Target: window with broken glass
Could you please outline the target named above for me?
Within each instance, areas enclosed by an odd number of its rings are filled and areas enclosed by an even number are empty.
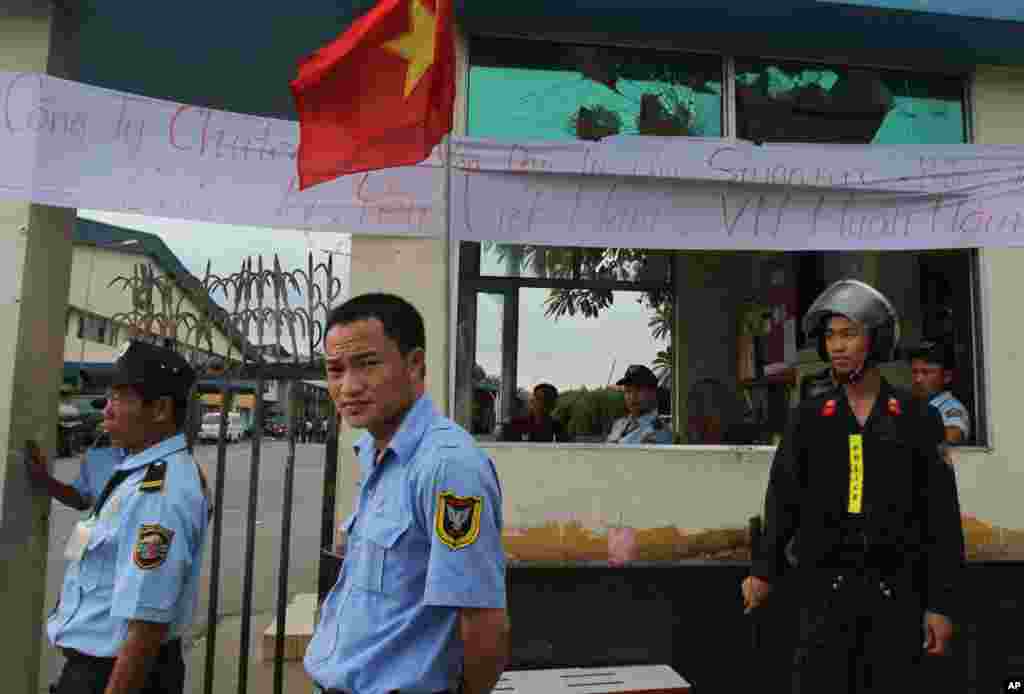
[[[567,248],[480,242],[460,245],[456,412],[459,421],[482,439],[501,439],[503,423],[523,413],[537,383],[552,383],[560,392],[553,414],[577,441],[603,441],[613,420],[624,412],[621,391],[613,386],[630,364],[641,363],[655,370],[661,384],[660,413],[673,424],[677,444],[770,444],[778,441],[790,406],[820,385],[825,366],[798,327],[804,313],[825,285],[846,276],[871,282],[891,298],[902,318],[903,349],[927,339],[950,342],[958,359],[950,388],[972,411],[971,443],[985,444],[976,251],[878,252],[670,252],[625,248]],[[599,139],[616,135],[715,137],[731,134],[750,141],[876,144],[954,144],[968,141],[962,77],[589,45],[574,45],[482,37],[471,40],[466,133],[505,141]],[[910,368],[904,360],[883,367],[889,381],[910,386]]]

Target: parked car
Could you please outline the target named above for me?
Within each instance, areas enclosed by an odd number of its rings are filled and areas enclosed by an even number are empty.
[[[283,438],[287,436],[287,426],[283,420],[269,420],[265,422],[263,435],[266,437],[277,438]]]
[[[221,412],[209,412],[202,416],[200,429],[197,438],[200,442],[217,442],[220,434],[220,428]],[[226,434],[227,442],[239,441],[244,437],[245,432],[240,413],[230,412],[228,416],[228,424]]]

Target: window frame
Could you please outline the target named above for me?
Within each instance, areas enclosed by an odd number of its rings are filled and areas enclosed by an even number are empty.
[[[778,61],[794,64],[856,68],[960,79],[962,83],[961,105],[963,122],[964,144],[975,144],[974,72],[953,69],[945,70],[922,66],[846,62],[823,56],[753,55],[696,49],[630,40],[609,41],[576,35],[545,35],[533,36],[475,33],[467,37],[459,64],[462,71],[460,94],[463,103],[454,132],[466,133],[468,126],[473,42],[491,39],[513,39],[550,44],[560,43],[643,50],[656,50],[703,57],[714,55],[722,60],[721,121],[721,140],[735,139],[738,129],[736,60]],[[467,277],[462,264],[462,243],[449,238],[449,315],[448,414],[454,419],[457,413],[458,336],[461,299],[465,293],[475,298],[480,292],[493,293],[517,292],[521,288],[597,288],[618,291],[648,291],[652,289],[670,289],[677,303],[683,298],[678,269],[679,251],[671,251],[670,274],[668,284],[608,280],[479,276],[479,263],[474,267],[475,275]],[[972,426],[975,442],[960,449],[991,452],[995,446],[991,412],[990,369],[990,318],[984,308],[988,302],[985,291],[989,271],[984,249],[963,249],[970,253],[968,287],[971,293],[969,323],[971,330],[970,348],[973,364],[971,376],[973,383]],[[692,450],[773,450],[775,446],[731,444],[673,444],[673,448]],[[603,447],[603,444],[515,443],[487,442],[488,446],[536,446]],[[673,429],[680,431],[679,387],[673,387]],[[679,375],[674,368],[673,385],[679,384]],[[676,333],[673,329],[673,346]]]
[[[677,297],[675,258],[678,254],[670,251],[666,253],[670,261],[667,265],[667,278],[665,282],[594,279],[562,279],[526,277],[479,276],[479,262],[475,262],[469,267],[462,262],[463,249],[474,246],[475,242],[461,242],[454,244],[459,261],[455,295],[456,305],[452,315],[456,333],[464,317],[459,313],[460,300],[465,296],[475,301],[480,294],[503,295],[506,304],[516,307],[516,311],[506,311],[502,323],[502,353],[504,366],[506,356],[510,356],[513,371],[518,372],[518,344],[520,320],[519,311],[520,289],[591,289],[641,293],[647,291],[666,291]],[[458,414],[456,399],[458,395],[456,379],[459,367],[458,350],[452,349],[451,354],[450,403],[449,414],[455,421]],[[559,444],[545,443],[528,445],[550,446]],[[483,251],[477,243],[474,247],[478,253]],[[568,445],[604,445],[600,444],[563,444]],[[510,443],[495,441],[487,444]],[[453,338],[452,345],[458,344]]]

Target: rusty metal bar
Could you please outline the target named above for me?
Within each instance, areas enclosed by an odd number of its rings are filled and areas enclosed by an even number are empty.
[[[226,471],[227,441],[226,443],[230,407],[232,399],[230,379],[225,379],[221,392],[221,415],[219,425],[216,477],[213,504],[213,513],[211,553],[211,567],[209,583],[209,602],[208,607],[204,683],[204,694],[212,694],[213,690],[217,633],[219,622],[219,587],[223,525],[223,505]]]
[[[245,570],[243,587],[238,680],[238,694],[247,694],[248,672],[251,630],[251,620],[254,567],[256,515],[258,502],[259,478],[263,424],[263,399],[264,379],[260,377],[257,381],[257,395],[255,399],[254,420],[257,425],[253,428],[248,510],[246,529],[245,562]]]
[[[338,456],[338,417],[334,414],[332,405],[332,415],[329,419],[329,426],[327,434],[323,483],[323,501],[320,548],[326,550],[332,550],[334,542],[335,515]]]
[[[288,420],[288,450],[286,460],[284,483],[280,556],[280,562],[278,578],[277,614],[273,682],[273,694],[283,694],[283,670],[288,591],[291,527],[293,504],[294,473],[296,453],[296,437],[297,407],[296,396],[298,389],[298,383],[293,381],[287,384],[286,409]]]

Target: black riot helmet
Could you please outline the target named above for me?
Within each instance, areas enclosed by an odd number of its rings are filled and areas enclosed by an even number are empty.
[[[804,317],[803,326],[805,334],[816,338],[818,353],[822,360],[828,362],[829,358],[825,345],[825,331],[829,317],[839,315],[862,324],[869,330],[871,348],[865,367],[893,360],[900,336],[898,315],[889,300],[876,289],[861,281],[850,279],[845,279],[836,282],[826,289],[815,301]]]

